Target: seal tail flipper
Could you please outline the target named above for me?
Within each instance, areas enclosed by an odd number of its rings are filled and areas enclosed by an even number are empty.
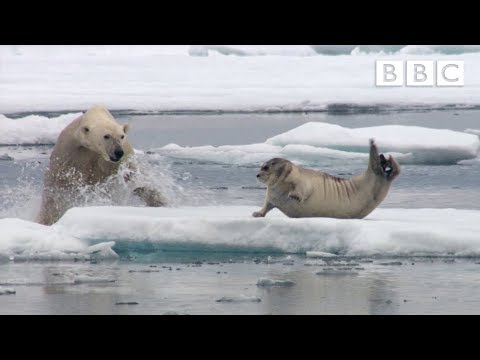
[[[377,174],[382,174],[380,159],[378,154],[378,150],[376,145],[374,139],[370,139],[370,150],[369,163],[368,167]]]

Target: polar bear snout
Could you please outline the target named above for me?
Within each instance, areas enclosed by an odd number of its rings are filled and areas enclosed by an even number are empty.
[[[113,155],[114,156],[110,155],[110,160],[114,162],[118,162],[123,157],[124,153],[123,149],[121,148],[116,148]]]
[[[123,154],[124,156],[124,151],[120,148],[121,149],[116,149],[114,153],[115,155],[118,159],[122,158]]]

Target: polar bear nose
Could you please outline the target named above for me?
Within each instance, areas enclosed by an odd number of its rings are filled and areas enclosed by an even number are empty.
[[[114,151],[114,153],[117,159],[119,159],[124,155],[124,151],[122,149],[118,149]]]

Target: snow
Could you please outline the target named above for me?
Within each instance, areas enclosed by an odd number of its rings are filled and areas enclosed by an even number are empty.
[[[233,45],[175,46],[22,46],[2,45],[0,49],[0,113],[48,111],[84,111],[93,104],[102,103],[112,110],[204,111],[209,110],[236,111],[300,111],[323,110],[330,105],[404,106],[423,105],[434,107],[452,104],[459,107],[480,104],[480,55],[478,46],[412,46],[408,47],[388,46],[341,45],[332,47],[319,45],[271,46]],[[379,88],[375,86],[375,60],[460,60],[465,62],[465,86],[456,88],[434,87],[415,87]]]

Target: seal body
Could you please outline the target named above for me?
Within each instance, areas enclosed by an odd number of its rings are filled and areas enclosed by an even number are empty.
[[[310,217],[326,217],[352,219],[358,219],[363,218],[372,212],[385,198],[392,182],[400,173],[400,166],[391,155],[387,160],[383,154],[379,155],[376,144],[370,139],[370,153],[368,167],[364,173],[348,179],[339,178],[320,171],[302,168],[285,159],[277,158],[272,159],[262,165],[260,172],[257,176],[258,180],[267,185],[267,192],[264,207],[260,210],[253,213],[253,217],[264,217],[272,208],[277,208],[286,215],[293,218]]]

